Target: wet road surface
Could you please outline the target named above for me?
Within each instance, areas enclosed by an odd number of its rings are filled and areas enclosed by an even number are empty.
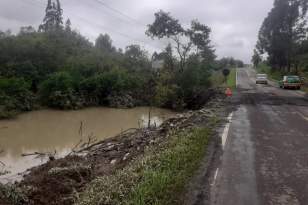
[[[268,85],[255,85],[255,72],[251,69],[238,69],[237,76],[238,91],[237,95],[237,108],[233,114],[227,139],[223,152],[220,165],[217,170],[214,179],[211,190],[211,204],[216,205],[308,205],[308,100],[304,93],[300,91],[279,89],[273,82]]]

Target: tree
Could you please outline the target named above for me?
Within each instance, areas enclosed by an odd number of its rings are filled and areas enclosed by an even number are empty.
[[[125,56],[134,61],[136,61],[143,60],[147,58],[147,55],[145,51],[141,49],[142,48],[138,45],[129,45],[128,47],[127,45],[125,52]]]
[[[296,63],[295,58],[296,52],[299,46],[306,36],[307,28],[306,16],[308,0],[275,0],[274,4],[274,8],[270,11],[268,15],[265,19],[259,32],[259,39],[257,45],[257,49],[261,54],[266,53],[268,54],[268,59],[271,66],[282,71],[286,68],[289,72],[293,64],[293,67]]]
[[[29,90],[29,85],[27,82],[20,78],[0,78],[0,118],[5,118],[12,117],[16,112],[23,111],[29,111],[33,109],[34,100],[34,96],[33,95]]]
[[[19,35],[27,35],[32,34],[36,32],[35,28],[31,26],[23,26],[25,27],[21,27],[20,30]]]
[[[169,43],[165,49],[164,54],[165,52],[164,59],[164,64],[165,64],[164,66],[169,70],[173,71],[174,70],[174,66],[175,62],[174,64],[175,61],[173,57],[173,49],[170,43]]]
[[[40,95],[41,100],[44,104],[55,108],[68,109],[73,107],[77,100],[75,99],[74,92],[74,82],[72,77],[69,73],[65,72],[61,72],[57,73],[54,73],[51,75],[41,84],[39,93]]]
[[[164,38],[171,39],[173,42],[174,47],[177,52],[178,56],[180,60],[180,71],[183,72],[185,66],[190,53],[195,48],[195,52],[198,56],[200,52],[203,54],[199,57],[209,57],[209,53],[215,52],[211,49],[210,42],[211,42],[209,38],[211,30],[210,28],[202,24],[196,20],[191,21],[191,29],[184,29],[177,19],[174,18],[168,13],[161,10],[155,14],[155,19],[153,23],[149,25],[146,34],[152,38],[156,38],[160,39]],[[211,55],[212,57],[215,55]]]
[[[181,41],[181,37],[185,36],[185,31],[182,27],[178,20],[174,18],[168,13],[161,10],[153,15],[155,15],[155,20],[152,25],[148,25],[148,29],[145,33],[152,38],[158,37],[156,38],[160,39],[165,38],[169,38],[173,40],[176,45],[175,47],[179,56],[180,60],[180,70],[183,72],[186,61],[188,52],[190,51],[192,44],[191,42],[187,43],[186,44]]]
[[[141,71],[150,68],[150,62],[148,58],[148,53],[144,50],[138,45],[130,45],[128,46],[127,46],[124,54],[125,60],[124,65],[125,63],[125,67],[131,71]]]
[[[97,49],[105,53],[115,52],[116,50],[114,46],[112,44],[112,40],[108,34],[100,34],[98,38],[96,39],[95,46]]]
[[[0,39],[3,38],[5,38],[11,36],[12,34],[11,30],[6,30],[5,32],[1,31],[0,32]]]
[[[67,20],[65,24],[65,31],[70,32],[72,31],[71,27],[71,23],[70,19],[67,19]]]
[[[46,32],[50,31],[54,31],[62,28],[63,24],[63,16],[62,18],[63,11],[61,7],[60,0],[48,0],[47,5],[45,11],[46,13],[42,24],[40,25],[39,30],[42,31]]]
[[[254,48],[254,53],[252,57],[252,62],[254,66],[255,67],[259,67],[257,66],[261,63],[262,59],[257,50],[255,49]]]
[[[244,64],[241,60],[237,60],[232,57],[225,57],[221,59],[218,62],[220,68],[222,69],[234,67],[243,67],[244,65]]]
[[[230,70],[226,68],[222,70],[222,74],[224,75],[225,84],[227,82],[227,78],[230,74]]]

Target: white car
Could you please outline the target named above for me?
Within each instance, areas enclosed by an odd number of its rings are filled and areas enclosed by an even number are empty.
[[[256,79],[256,84],[268,84],[268,79],[266,74],[257,74]]]

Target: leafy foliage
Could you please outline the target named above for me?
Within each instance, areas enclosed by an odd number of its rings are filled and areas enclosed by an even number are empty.
[[[210,37],[211,29],[205,25],[202,24],[196,20],[191,21],[191,29],[184,29],[177,19],[171,16],[171,14],[161,10],[155,14],[155,19],[153,23],[149,25],[146,34],[151,37],[160,39],[165,38],[171,39],[174,42],[173,46],[175,49],[180,60],[179,65],[181,71],[183,71],[185,68],[187,60],[191,54],[200,56],[203,60],[214,61],[215,57],[214,52],[210,44],[211,44]]]
[[[0,118],[9,117],[20,111],[28,111],[33,109],[34,103],[34,98],[33,94],[29,91],[29,85],[27,82],[22,79],[16,78],[10,78],[8,79],[4,78],[0,78]]]
[[[179,22],[180,21],[176,19],[171,16],[170,13],[165,12],[162,10],[161,10],[153,15],[155,15],[155,20],[152,25],[148,25],[148,29],[145,33],[153,38],[156,37],[160,38],[169,37],[167,38],[171,37],[176,36],[183,33],[185,31],[184,30]]]
[[[252,62],[254,66],[254,67],[258,67],[261,62],[262,62],[262,58],[256,49],[254,49],[254,53],[252,57]]]
[[[40,92],[39,90],[41,101],[42,103],[48,106],[57,108],[66,109],[72,108],[77,105],[75,105],[76,100],[74,94],[74,83],[72,77],[72,76],[67,73],[63,72],[58,72],[60,73],[55,73],[53,74],[44,81],[42,83],[40,87]]]
[[[297,57],[303,53],[302,47],[305,41],[307,41],[307,23],[306,18],[308,2],[307,0],[275,0],[273,9],[269,13],[265,19],[260,29],[259,34],[259,39],[256,47],[257,47],[259,54],[268,54],[268,62],[271,67],[282,72],[286,71],[290,72],[293,67],[297,70],[300,63],[300,58]],[[254,57],[254,63],[256,64],[258,60],[255,52]]]
[[[9,116],[21,111],[30,110],[39,105],[63,109],[77,109],[85,106],[100,105],[110,106],[127,104],[131,106],[144,105],[159,106],[176,109],[194,108],[192,101],[210,88],[211,84],[209,80],[213,71],[239,63],[240,62],[233,59],[216,61],[215,51],[211,45],[210,37],[211,29],[197,20],[192,20],[190,28],[184,29],[180,22],[169,14],[163,11],[156,12],[154,23],[148,26],[147,34],[153,38],[170,38],[174,42],[167,45],[164,51],[155,54],[149,60],[149,53],[139,45],[128,45],[124,51],[115,47],[110,36],[106,34],[100,34],[94,44],[76,31],[72,30],[69,18],[63,27],[62,9],[59,0],[56,1],[48,1],[45,18],[38,32],[31,26],[22,27],[19,33],[14,35],[9,32],[0,32],[0,81],[2,87],[0,91],[1,101],[0,118]],[[162,61],[161,68],[152,67],[152,61]],[[17,89],[13,93],[9,89]]]
[[[102,35],[101,33],[97,39],[96,38],[95,46],[96,48],[103,52],[115,52],[115,47],[113,47],[112,42],[112,41],[109,35],[108,34]]]

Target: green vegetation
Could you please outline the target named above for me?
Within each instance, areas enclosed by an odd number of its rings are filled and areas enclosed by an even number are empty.
[[[221,71],[214,71],[211,76],[210,79],[211,83],[214,87],[218,87],[222,86],[225,81],[225,77]]]
[[[24,111],[28,111],[33,109],[34,98],[33,94],[29,91],[29,85],[25,80],[16,78],[0,78],[0,118],[7,118],[15,115],[17,113],[15,112]]]
[[[277,79],[286,74],[295,74],[305,76],[308,71],[308,65],[307,56],[308,52],[307,21],[308,1],[304,0],[274,0],[274,6],[264,20],[259,32],[259,38],[252,59],[253,64],[257,67],[262,63],[262,56],[267,56],[266,64],[270,67],[270,71],[268,73],[272,78]],[[265,65],[261,65],[262,68]]]
[[[231,71],[227,78],[227,87],[231,88],[233,91],[236,87],[236,69],[231,69]]]
[[[80,196],[76,204],[83,205],[99,204],[122,205],[138,205],[155,204],[164,205],[171,204],[173,205],[178,203],[179,197],[183,190],[187,182],[197,169],[201,161],[205,154],[209,141],[209,137],[212,132],[208,129],[195,129],[192,131],[173,135],[167,144],[162,145],[159,149],[148,150],[146,155],[141,159],[137,159],[126,168],[110,176],[105,176],[94,180]]]
[[[0,32],[0,118],[11,117],[20,112],[33,110],[38,107],[45,106],[58,109],[77,109],[89,106],[114,106],[129,107],[141,105],[149,105],[177,109],[190,109],[195,107],[192,97],[201,95],[212,86],[210,78],[213,73],[235,64],[244,65],[241,61],[230,58],[225,58],[218,61],[211,45],[210,37],[211,29],[196,20],[192,21],[190,29],[184,29],[177,19],[173,18],[170,14],[162,11],[156,12],[154,24],[148,26],[147,34],[154,39],[169,38],[173,43],[167,45],[165,49],[159,53],[155,52],[152,57],[138,45],[130,45],[123,50],[114,46],[111,37],[107,34],[100,34],[94,44],[78,32],[71,29],[71,23],[69,18],[63,26],[62,10],[59,0],[54,4],[48,1],[45,17],[38,30],[30,26],[21,28],[19,33],[15,34],[8,32]],[[153,68],[152,63],[158,61],[163,61],[162,66]]]
[[[272,70],[270,66],[269,66],[265,63],[260,63],[257,68],[257,72],[260,73],[264,73],[268,75],[269,79],[271,79],[275,81],[280,81],[283,77],[283,73],[278,71]]]

